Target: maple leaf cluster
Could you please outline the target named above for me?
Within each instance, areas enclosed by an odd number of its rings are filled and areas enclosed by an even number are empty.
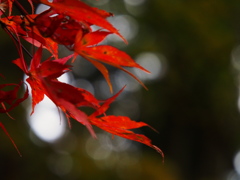
[[[33,12],[28,13],[18,0],[0,0],[0,23],[2,27],[13,40],[19,55],[18,59],[13,60],[13,63],[19,67],[27,77],[26,81],[31,86],[32,102],[32,113],[34,113],[35,106],[42,101],[45,94],[60,109],[64,112],[70,125],[70,118],[74,119],[84,125],[89,131],[92,136],[97,137],[91,125],[96,126],[112,134],[142,143],[158,151],[163,156],[162,150],[152,144],[150,139],[143,135],[134,133],[132,129],[148,126],[146,123],[134,121],[127,117],[123,116],[106,115],[106,112],[110,105],[124,89],[124,88],[110,98],[105,100],[99,100],[86,90],[58,81],[58,77],[71,70],[71,63],[80,55],[91,63],[102,73],[108,84],[111,92],[113,91],[108,71],[104,64],[107,64],[122,70],[129,74],[145,87],[143,83],[136,77],[123,67],[137,68],[147,72],[149,72],[138,64],[126,53],[110,45],[99,45],[108,35],[113,34],[117,35],[127,44],[126,40],[112,24],[107,21],[107,17],[113,16],[113,14],[88,5],[78,0],[54,0],[50,2],[47,0],[28,0]],[[18,97],[18,92],[23,83],[17,84],[4,84],[0,85],[0,113],[7,113],[22,102],[28,97],[28,88],[22,97]],[[59,58],[58,47],[61,44],[70,50],[73,53],[67,57]],[[34,3],[38,4],[41,3],[49,6],[49,9],[39,14],[34,14]],[[24,48],[21,42],[23,39],[37,48],[36,52],[31,54]],[[93,108],[94,112],[89,115],[79,109],[83,106]],[[51,53],[51,57],[45,60],[42,59],[43,48]],[[15,5],[21,13],[21,15],[12,15],[12,9]],[[25,60],[26,53],[32,58],[29,66]],[[3,91],[3,87],[13,87],[13,90]],[[101,28],[93,32],[92,24]],[[12,140],[1,122],[0,126]],[[71,58],[72,62],[68,62]]]

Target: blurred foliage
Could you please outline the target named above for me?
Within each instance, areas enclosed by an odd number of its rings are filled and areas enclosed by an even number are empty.
[[[102,180],[112,179],[135,180],[147,179],[156,180],[228,180],[227,175],[233,168],[233,157],[240,147],[240,118],[237,106],[238,94],[238,87],[237,74],[231,63],[231,52],[240,42],[240,2],[235,0],[230,1],[202,0],[195,1],[185,0],[148,0],[141,6],[132,8],[133,12],[141,9],[142,13],[135,15],[128,12],[123,0],[115,0],[99,7],[118,14],[129,14],[135,18],[139,24],[139,31],[137,37],[127,46],[122,48],[133,56],[145,51],[159,53],[166,57],[168,69],[164,77],[155,82],[147,84],[149,91],[141,90],[142,95],[140,104],[141,112],[139,120],[146,122],[156,129],[159,133],[143,128],[143,133],[153,139],[153,143],[160,147],[165,152],[165,164],[162,164],[161,156],[147,147],[141,147],[142,150],[136,158],[137,162],[129,160],[130,156],[134,156],[134,152],[122,152],[116,153],[111,158],[117,158],[117,160],[108,159],[104,161],[95,161],[88,156],[85,149],[85,144],[90,135],[77,123],[73,123],[73,129],[69,131],[64,140],[51,145],[40,141],[36,144],[31,141],[29,127],[26,121],[24,107],[19,107],[12,111],[13,120],[1,113],[0,118],[17,144],[24,157],[20,158],[6,135],[0,130],[0,137],[1,141],[0,152],[1,159],[0,166],[1,179],[24,179],[28,178],[39,179],[80,179],[89,180],[93,179]],[[0,47],[1,61],[0,72],[6,76],[5,82],[19,82],[21,75],[20,70],[10,62],[17,57],[16,51],[9,37],[0,29],[1,42]],[[71,155],[72,167],[69,173],[61,174],[68,160]],[[71,150],[71,141],[75,142],[75,147]],[[108,165],[114,162],[114,165]]]

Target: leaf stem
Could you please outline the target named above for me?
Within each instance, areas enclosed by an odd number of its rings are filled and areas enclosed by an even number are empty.
[[[17,49],[20,56],[21,61],[22,65],[23,69],[24,67],[24,72],[27,73],[28,73],[28,71],[26,63],[24,60],[24,58],[22,50],[23,49],[27,54],[29,56],[32,58],[32,56],[28,50],[22,45],[18,36],[17,37],[9,30],[5,24],[0,21],[0,23],[2,27],[9,36],[10,36],[14,43]]]

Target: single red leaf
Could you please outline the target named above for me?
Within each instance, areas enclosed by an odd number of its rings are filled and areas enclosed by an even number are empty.
[[[95,118],[91,116],[90,119],[91,124],[92,124],[114,135],[115,135],[131,140],[139,142],[148,146],[154,149],[161,154],[164,159],[164,155],[161,149],[156,146],[152,144],[151,140],[144,135],[140,134],[137,134],[132,131],[128,130],[131,129],[133,129],[145,126],[149,126],[145,123],[141,122],[137,122],[133,121],[129,118],[124,116],[104,116],[100,118]]]
[[[112,116],[114,115],[99,117],[100,118],[96,117],[104,114],[109,107],[109,106],[124,89],[124,86],[119,92],[110,98],[105,101],[101,107],[97,109],[94,113],[89,116],[89,120],[91,124],[96,126],[114,135],[117,135],[124,138],[142,143],[154,149],[164,157],[164,155],[161,149],[151,143],[151,140],[145,136],[141,134],[137,134],[130,130],[133,129],[139,128],[145,126],[151,127],[149,125],[143,122],[137,122],[132,120],[128,117],[124,116]]]
[[[100,106],[98,100],[90,93],[85,90],[78,88],[72,86],[65,83],[60,82],[55,78],[57,78],[64,73],[69,70],[68,68],[69,66],[65,64],[72,56],[72,55],[64,58],[51,61],[50,59],[47,60],[41,63],[42,48],[40,47],[34,55],[30,65],[30,69],[27,74],[28,76],[27,81],[30,85],[32,89],[32,114],[36,104],[43,100],[45,94],[47,96],[55,103],[57,107],[61,108],[64,113],[65,113],[67,117],[71,117],[86,126],[93,137],[97,137],[96,136],[89,121],[88,122],[88,117],[85,113],[78,109],[78,107],[85,106],[96,108]],[[18,65],[18,60],[13,61]]]
[[[133,67],[138,68],[148,73],[150,73],[150,72],[138,64],[126,53],[114,47],[107,45],[100,45],[98,46],[90,47],[80,46],[82,47],[77,47],[75,48],[75,52],[76,52],[85,57],[86,57],[100,61],[111,65],[116,65],[128,67]]]
[[[127,73],[135,79],[146,89],[148,88],[133,74],[122,67],[121,66],[138,68],[148,73],[150,73],[150,72],[135,62],[129,55],[122,51],[121,51],[114,47],[107,45],[102,45],[91,47],[89,47],[83,46],[78,43],[79,44],[74,47],[75,53],[77,53],[89,61],[97,68],[98,68],[105,78],[110,88],[111,93],[112,91],[112,86],[109,77],[108,72],[104,66],[99,63],[94,62],[97,61],[108,64],[115,67],[120,69]]]
[[[47,77],[53,79],[60,77],[60,76],[71,69],[68,68],[72,66],[69,65],[66,65],[66,62],[74,55],[70,55],[66,57],[59,59],[51,60],[51,58],[50,58],[46,60],[42,63],[41,62],[42,50],[43,50],[41,46],[36,52],[34,55],[30,65],[30,71],[32,75],[37,74],[42,77]]]
[[[34,113],[34,109],[36,105],[37,104],[43,100],[44,96],[45,93],[46,95],[46,90],[42,83],[42,78],[48,78],[53,79],[57,78],[70,69],[68,69],[69,66],[64,64],[73,56],[71,55],[64,58],[51,61],[51,60],[44,61],[43,63],[39,62],[41,61],[42,51],[42,47],[40,47],[35,53],[31,62],[29,71],[25,73],[29,76],[26,80],[30,85],[31,86],[32,96],[32,113]],[[15,59],[17,60],[12,61],[23,70],[24,70],[21,63],[20,59]]]

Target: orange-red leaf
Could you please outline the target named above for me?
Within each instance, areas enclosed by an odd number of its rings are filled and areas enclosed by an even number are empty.
[[[141,134],[137,134],[129,130],[131,129],[140,128],[138,127],[149,126],[145,123],[141,122],[137,122],[133,121],[129,118],[124,116],[103,116],[105,117],[97,118],[90,118],[90,122],[94,125],[114,135],[117,135],[124,138],[135,141],[139,142],[148,146],[156,150],[157,151],[164,157],[164,155],[162,151],[157,146],[153,145],[150,139],[145,136]]]
[[[114,47],[107,45],[98,45],[100,46],[88,47],[83,46],[79,47],[76,47],[75,50],[76,52],[85,57],[97,60],[114,66],[115,65],[138,68],[148,73],[150,72],[138,64],[126,53]]]
[[[92,47],[80,46],[80,45],[75,47],[75,52],[82,56],[86,59],[93,63],[94,66],[99,69],[104,76],[108,83],[111,91],[112,91],[112,86],[109,78],[108,77],[108,71],[107,71],[102,67],[101,67],[99,63],[94,63],[93,59],[94,60],[104,63],[105,63],[120,69],[127,73],[137,80],[143,87],[147,89],[145,85],[134,75],[128,71],[121,67],[121,66],[138,68],[148,73],[150,72],[138,64],[126,53],[114,47],[107,45],[101,45]]]
[[[91,107],[96,109],[100,106],[98,100],[90,93],[85,90],[78,88],[72,86],[68,84],[60,82],[55,78],[57,78],[64,73],[69,70],[68,68],[69,66],[65,64],[73,55],[60,59],[52,60],[48,59],[42,63],[40,62],[41,60],[42,48],[40,47],[35,54],[32,59],[29,72],[27,72],[28,77],[27,81],[30,85],[32,89],[32,113],[34,112],[34,108],[36,104],[43,100],[45,94],[47,96],[66,114],[67,117],[71,117],[78,121],[86,126],[93,137],[96,137],[91,125],[86,114],[77,108],[81,106],[86,106]],[[20,61],[19,59],[15,60],[15,64],[19,65],[18,61]]]

